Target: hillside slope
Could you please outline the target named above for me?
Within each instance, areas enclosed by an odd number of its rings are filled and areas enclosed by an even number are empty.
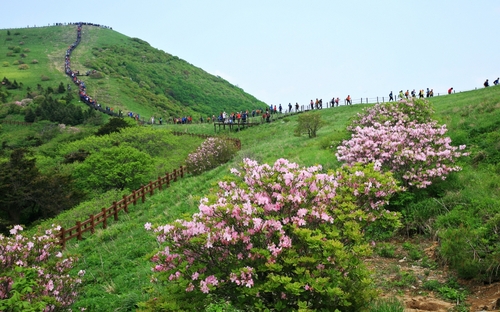
[[[217,114],[224,110],[240,111],[264,107],[264,103],[221,78],[210,74],[177,57],[152,47],[146,42],[137,38],[130,38],[111,29],[96,26],[84,25],[82,31],[82,39],[80,44],[74,51],[71,58],[73,70],[79,70],[81,74],[95,70],[97,75],[84,76],[80,78],[86,82],[88,94],[97,99],[104,105],[126,112],[131,111],[147,118],[153,115],[164,117],[191,115],[195,118]],[[76,40],[76,25],[0,30],[0,52],[1,76],[22,84],[22,88],[9,91],[9,96],[2,98],[3,102],[19,101],[26,96],[26,87],[36,88],[39,83],[44,89],[50,86],[54,88],[61,82],[65,85],[71,81],[64,74],[64,59],[66,48]],[[78,90],[73,90],[76,99]]]
[[[473,246],[459,240],[456,246],[447,234],[459,228],[463,239],[476,239],[480,233],[489,235],[481,224],[495,223],[498,214],[497,209],[500,198],[498,159],[499,147],[496,138],[500,130],[498,123],[500,111],[500,88],[491,88],[429,99],[436,110],[435,118],[448,126],[453,145],[466,144],[472,156],[461,161],[462,171],[451,175],[448,179],[417,195],[404,210],[405,226],[396,238],[380,244],[372,262],[377,263],[376,274],[377,286],[382,293],[392,296],[405,293],[410,305],[417,294],[425,297],[417,300],[431,301],[440,294],[434,294],[423,286],[435,279],[440,283],[447,283],[447,278],[461,277],[460,269],[450,267],[452,261],[442,248],[452,246],[458,249],[456,253],[465,257],[460,261],[469,261],[469,267],[476,272],[482,272],[470,257]],[[152,263],[148,260],[158,245],[153,236],[144,229],[144,223],[163,224],[196,212],[199,198],[208,195],[216,182],[222,180],[229,172],[229,168],[236,167],[243,157],[250,157],[261,162],[272,163],[277,159],[283,157],[304,166],[320,164],[327,169],[337,168],[339,164],[334,155],[336,145],[346,137],[345,128],[351,118],[368,105],[354,105],[319,111],[326,124],[315,139],[293,136],[293,131],[297,124],[297,117],[291,116],[277,122],[226,134],[242,139],[242,149],[233,162],[196,177],[190,177],[173,184],[170,189],[157,194],[131,210],[127,217],[90,237],[71,245],[69,250],[81,255],[80,269],[84,269],[91,274],[86,283],[85,291],[76,307],[86,307],[92,310],[104,306],[110,310],[121,308],[134,310],[138,303],[154,299],[165,289],[149,282]],[[475,299],[476,308],[481,304],[487,306],[492,299],[481,294],[482,279],[477,275],[479,283],[469,283],[470,299]],[[175,126],[191,132],[213,133],[213,126],[204,124]],[[494,248],[496,240],[490,236],[490,247]],[[432,253],[425,250],[428,246],[434,246]],[[461,279],[460,286],[464,289],[466,282]],[[437,237],[441,245],[437,246]]]

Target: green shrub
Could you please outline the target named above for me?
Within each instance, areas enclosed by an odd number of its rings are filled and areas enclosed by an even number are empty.
[[[371,312],[402,312],[406,309],[402,301],[395,297],[391,297],[389,298],[378,299],[371,303],[368,310]]]
[[[459,284],[455,278],[450,278],[446,283],[442,283],[436,280],[428,280],[423,283],[423,288],[427,290],[433,291],[439,295],[442,298],[446,300],[459,303],[465,301],[468,293],[466,289]]]
[[[25,70],[29,69],[29,65],[25,64],[22,64],[18,66],[18,69],[21,70]]]
[[[408,253],[408,257],[412,260],[419,260],[423,257],[423,253],[414,245],[409,242],[405,242],[404,244],[403,242],[403,249],[405,249]]]
[[[37,59],[33,59],[31,63],[34,64],[38,64],[39,63]]]
[[[127,122],[127,121],[122,118],[111,118],[107,123],[100,127],[96,133],[97,136],[107,135],[108,134],[121,131],[121,129],[130,127],[130,126]]]
[[[397,287],[406,288],[411,286],[417,283],[417,279],[415,275],[411,272],[404,271],[400,271],[393,279],[391,283],[393,287]]]
[[[91,73],[89,76],[90,78],[95,79],[99,79],[104,78],[104,75],[100,72],[94,72],[96,73]]]
[[[43,75],[41,75],[41,80],[43,81],[47,81],[51,79],[47,76]]]
[[[147,180],[148,175],[154,166],[151,156],[136,149],[129,146],[122,145],[109,148],[104,148],[97,153],[93,153],[74,169],[74,174],[75,178],[82,182],[82,188],[87,190],[100,190],[104,192],[115,188],[122,190],[125,188],[136,189],[140,187],[142,182]]]
[[[395,246],[389,243],[382,243],[378,244],[375,250],[379,256],[387,258],[395,258],[396,256],[396,250]]]
[[[4,61],[2,64],[2,67],[8,67],[11,65],[9,63]]]

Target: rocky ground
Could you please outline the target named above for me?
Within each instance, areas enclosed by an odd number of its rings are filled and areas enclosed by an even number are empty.
[[[436,252],[437,243],[426,239],[418,238],[404,241],[393,240],[389,242],[379,243],[376,248],[376,252],[373,257],[367,260],[367,264],[374,272],[374,277],[378,287],[381,291],[383,297],[392,298],[396,297],[404,303],[406,312],[421,311],[460,311],[500,311],[500,283],[486,284],[474,281],[468,281],[457,279],[451,271],[437,261]]]

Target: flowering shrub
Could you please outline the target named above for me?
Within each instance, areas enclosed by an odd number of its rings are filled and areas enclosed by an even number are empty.
[[[389,197],[399,190],[391,174],[378,172],[374,165],[345,167],[333,173],[323,174],[321,166],[302,168],[284,159],[278,159],[272,167],[266,164],[260,165],[246,158],[241,171],[232,168],[234,178],[219,183],[219,192],[200,200],[199,211],[189,220],[178,220],[170,224],[156,227],[157,240],[166,247],[151,259],[155,262],[154,271],[161,272],[158,277],[177,284],[186,292],[213,293],[217,296],[231,302],[235,307],[245,309],[298,310],[357,311],[374,297],[369,272],[363,263],[362,258],[371,254],[371,246],[364,240],[363,232],[369,224],[384,222],[399,226],[399,215],[382,209]],[[152,224],[146,223],[145,229],[152,229]],[[169,299],[176,295],[170,292]]]
[[[75,301],[81,282],[79,277],[72,277],[68,274],[76,260],[71,257],[64,257],[61,252],[54,233],[59,230],[58,226],[49,230],[43,235],[35,236],[30,239],[19,233],[24,229],[17,224],[10,232],[13,236],[7,237],[0,234],[0,311],[58,311],[69,306]],[[79,276],[83,276],[85,272],[80,271]]]
[[[352,131],[356,126],[365,127],[373,126],[376,123],[388,125],[402,124],[405,125],[410,122],[423,123],[427,123],[432,121],[432,115],[434,112],[430,103],[427,101],[419,99],[415,99],[410,101],[404,100],[377,104],[372,107],[365,109],[363,113],[358,113],[357,117],[352,121],[352,125],[348,129]]]
[[[206,171],[214,168],[229,161],[237,151],[236,145],[232,141],[222,138],[207,138],[197,150],[189,155],[186,161],[186,165],[189,173],[196,174],[200,174]]]
[[[465,149],[465,145],[455,147],[451,145],[451,139],[445,136],[447,130],[445,125],[439,127],[435,121],[429,121],[431,109],[422,104],[423,101],[417,100],[421,105],[419,106],[412,102],[401,101],[397,102],[391,108],[391,104],[377,105],[366,111],[364,116],[360,115],[350,128],[353,133],[351,139],[343,141],[338,148],[336,155],[339,161],[344,161],[348,164],[378,162],[384,171],[392,171],[395,177],[404,182],[406,186],[414,186],[418,188],[425,188],[431,184],[433,179],[440,178],[444,180],[449,173],[455,171],[460,171],[461,167],[455,165],[455,159],[469,154],[458,151]]]

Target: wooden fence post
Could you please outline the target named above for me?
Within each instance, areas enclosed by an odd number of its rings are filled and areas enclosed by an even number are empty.
[[[162,188],[162,177],[158,177],[157,182],[158,180],[158,187],[161,192]]]
[[[143,186],[141,186],[140,191],[140,193],[142,197],[142,203],[144,203],[146,198],[145,195],[146,197],[145,191],[145,187]]]
[[[137,202],[137,197],[136,192],[134,189],[132,192],[133,200],[133,202],[134,206],[135,206]]]
[[[65,231],[64,227],[61,227],[60,230],[60,244],[63,250],[64,249],[65,249],[66,244],[65,235]]]
[[[174,182],[178,181],[177,180],[177,169],[174,169],[173,174],[174,178]]]
[[[82,240],[81,222],[80,221],[76,221],[77,229],[77,238],[78,240]]]
[[[93,235],[95,231],[95,224],[94,215],[90,214],[89,216],[90,220],[91,228],[90,230]]]
[[[124,210],[126,214],[127,212],[128,214],[128,197],[127,195],[123,195]]]
[[[166,187],[168,188],[170,185],[170,173],[166,173]]]
[[[117,221],[118,221],[118,213],[116,201],[113,201],[112,208],[114,216],[114,220]]]
[[[102,208],[103,218],[103,229],[106,229],[107,227],[107,223],[106,208]]]
[[[151,181],[149,182],[150,196],[153,196],[154,194],[153,182]]]
[[[184,174],[184,167],[182,166],[180,166],[180,177],[183,178]]]

